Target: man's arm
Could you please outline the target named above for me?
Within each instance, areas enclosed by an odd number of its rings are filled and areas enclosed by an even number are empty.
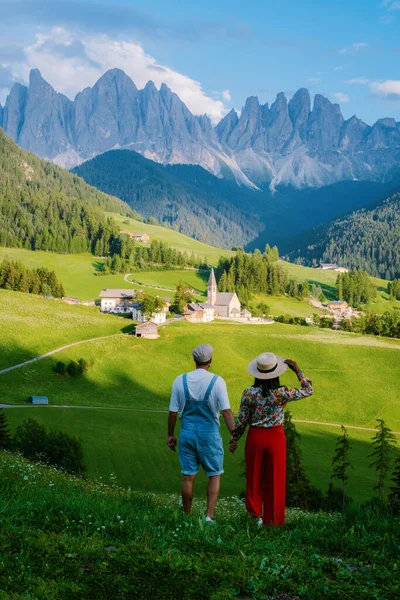
[[[221,411],[227,427],[229,431],[230,435],[231,434],[235,426],[235,422],[233,414],[231,409],[230,408]]]
[[[171,450],[176,451],[177,439],[174,434],[177,417],[178,412],[175,412],[169,411],[168,418],[168,435],[167,444]]]

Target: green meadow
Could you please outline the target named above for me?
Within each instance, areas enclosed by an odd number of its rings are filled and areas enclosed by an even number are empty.
[[[221,256],[228,256],[233,255],[233,252],[214,247],[191,238],[172,229],[167,228],[155,225],[148,224],[113,213],[105,213],[110,217],[116,221],[122,231],[128,231],[134,233],[146,233],[153,239],[165,242],[171,247],[175,248],[181,251],[189,254],[193,253],[203,260],[205,257],[210,264],[217,264]]]
[[[59,300],[47,300],[31,295],[0,289],[0,369],[17,364],[64,345],[82,340],[119,333],[126,329],[131,323],[124,318],[102,314],[97,307],[91,307],[76,305],[69,305]]]
[[[12,429],[27,418],[33,417],[49,428],[60,429],[81,438],[89,476],[107,481],[114,475],[118,484],[139,491],[158,493],[178,492],[180,484],[180,468],[177,453],[171,452],[166,445],[166,432],[167,414],[136,411],[128,409],[83,409],[44,407],[8,409],[7,417]],[[298,424],[297,428],[301,436],[305,467],[314,485],[327,490],[330,481],[331,463],[336,439],[340,430],[332,427]],[[350,495],[360,501],[371,497],[375,483],[374,473],[368,469],[371,432],[350,430],[352,448],[351,459],[356,468],[350,473],[349,490]],[[225,472],[222,482],[222,496],[239,495],[245,489],[245,481],[243,477],[244,437],[237,452],[233,455],[226,451],[224,466]],[[207,482],[204,473],[200,472],[196,484],[196,495],[205,492]],[[226,428],[222,426],[224,446],[227,450],[229,436]]]
[[[296,359],[313,382],[316,395],[290,405],[294,419],[373,428],[379,416],[395,431],[400,431],[400,400],[398,394],[400,375],[400,341],[276,323],[271,325],[252,325],[224,322],[197,324],[175,321],[161,328],[159,340],[141,340],[124,334],[68,348],[56,354],[0,376],[0,398],[3,403],[25,405],[25,408],[8,409],[7,414],[12,428],[29,416],[34,416],[50,427],[60,428],[81,437],[90,475],[107,477],[113,472],[121,484],[149,491],[176,491],[179,479],[178,457],[165,446],[166,418],[172,381],[179,374],[192,368],[191,349],[198,344],[209,341],[215,348],[213,370],[225,378],[234,412],[238,411],[242,389],[252,383],[247,371],[247,363],[262,351],[270,350],[282,356]],[[95,307],[72,306],[19,293],[1,290],[0,298],[3,309],[0,315],[0,355],[3,368],[74,341],[122,332],[133,325],[128,319],[100,314]],[[304,462],[313,483],[325,488],[329,482],[333,450],[339,427],[299,423],[304,453]],[[372,494],[373,474],[368,468],[369,441],[372,432],[349,429],[354,466],[349,491],[359,500]],[[243,439],[238,455],[226,457],[225,494],[239,493],[244,487],[242,472]],[[53,371],[57,361],[79,360],[82,356],[93,364],[87,375],[78,378],[60,377]],[[32,394],[48,395],[52,407],[26,407],[26,399]],[[298,381],[290,371],[282,376],[282,383],[293,386]],[[206,481],[201,476],[198,487],[203,490]],[[68,406],[89,408],[62,408]]]

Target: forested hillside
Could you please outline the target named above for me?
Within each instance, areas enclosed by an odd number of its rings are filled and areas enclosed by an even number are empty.
[[[134,152],[125,150],[116,150],[107,152],[77,167],[74,171],[84,178],[86,182],[105,192],[119,197],[146,217],[153,216],[160,222],[203,242],[226,248],[238,245],[245,245],[256,238],[264,227],[259,217],[262,195],[217,178],[200,167],[191,165],[162,165],[149,160]]]
[[[315,233],[319,241],[298,252],[290,257],[306,264],[311,264],[319,261],[336,263],[351,268],[366,270],[369,274],[391,280],[400,277],[400,192],[387,199],[382,205],[370,210],[362,210],[354,212],[346,218],[336,220],[326,229]]]
[[[103,193],[88,185],[78,177],[21,149],[0,129],[0,246],[7,246],[75,253],[94,250],[98,241],[106,250],[112,237],[118,235],[119,230],[112,220],[104,216],[104,211],[120,213],[135,216],[134,212],[124,203]]]

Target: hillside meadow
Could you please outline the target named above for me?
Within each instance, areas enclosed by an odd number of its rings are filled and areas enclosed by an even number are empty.
[[[177,454],[170,451],[166,444],[167,412],[153,412],[130,409],[92,408],[30,407],[7,410],[7,418],[12,430],[26,418],[34,418],[50,429],[60,429],[81,438],[89,476],[106,481],[115,481],[120,485],[139,491],[158,493],[178,493],[180,485],[180,468]],[[301,436],[304,465],[313,485],[326,490],[330,484],[331,464],[335,443],[340,430],[332,427],[298,423],[297,428]],[[348,489],[350,495],[359,502],[372,497],[375,483],[375,473],[369,469],[370,440],[373,432],[349,430],[352,448],[350,459],[355,468],[350,474]],[[245,490],[244,469],[244,437],[234,456],[227,451],[229,435],[223,423],[221,429],[225,448],[224,475],[222,481],[222,496],[238,495]],[[201,470],[196,481],[196,495],[206,491],[207,478]]]
[[[399,578],[397,551],[400,521],[386,513],[377,515],[373,509],[349,506],[343,515],[336,513],[309,513],[296,509],[288,509],[285,527],[260,528],[246,514],[243,503],[237,496],[220,499],[216,511],[217,524],[211,527],[204,522],[205,496],[196,495],[192,515],[183,515],[176,494],[144,493],[119,488],[114,480],[108,485],[101,481],[83,481],[42,465],[34,465],[16,456],[0,451],[2,474],[0,481],[0,589],[0,600],[22,600],[27,598],[80,600],[84,598],[108,599],[116,596],[121,599],[162,600],[227,600],[235,598],[333,600],[340,598],[392,600],[397,597]]]
[[[213,370],[225,378],[234,412],[238,410],[242,389],[252,382],[246,371],[248,362],[262,351],[270,350],[282,356],[296,359],[315,385],[315,396],[289,406],[295,419],[350,425],[373,428],[378,417],[383,418],[393,430],[400,431],[400,402],[398,396],[398,382],[400,378],[400,342],[328,330],[279,324],[260,325],[220,322],[199,325],[175,321],[161,328],[159,340],[143,340],[124,335],[97,340],[69,348],[49,357],[0,376],[0,398],[3,403],[24,405],[30,395],[47,395],[52,406],[9,409],[6,413],[13,428],[24,419],[33,415],[50,427],[63,429],[82,438],[90,475],[107,477],[114,472],[121,484],[151,491],[174,491],[179,479],[178,458],[165,447],[166,414],[172,381],[180,373],[193,368],[191,350],[200,343],[209,342],[215,347]],[[20,293],[0,290],[1,311],[0,316],[0,369],[13,365],[68,343],[105,335],[119,334],[132,328],[130,319],[100,314],[96,307],[73,306]],[[302,435],[305,465],[314,484],[325,488],[329,482],[332,454],[339,428],[301,423],[298,427]],[[372,494],[373,475],[368,469],[370,432],[350,429],[355,470],[351,477],[350,492],[360,500]],[[243,488],[242,445],[236,457],[227,456],[224,494],[239,493]],[[57,361],[77,360],[83,357],[93,365],[86,375],[79,378],[59,377],[54,371]],[[296,385],[296,379],[290,371],[282,377],[282,383]],[[199,482],[200,489],[204,489],[205,481],[203,476]],[[57,408],[68,406],[89,408]]]
[[[120,333],[132,323],[121,317],[101,314],[97,308],[77,305],[69,305],[59,300],[48,300],[32,295],[0,289],[0,369],[17,364],[64,345],[86,339]]]
[[[113,213],[106,213],[106,215],[114,220],[119,226],[121,231],[128,231],[135,234],[146,233],[153,239],[165,242],[171,247],[175,248],[190,255],[193,252],[198,258],[202,259],[206,258],[209,263],[216,265],[221,256],[227,257],[233,255],[233,252],[215,247],[196,240],[169,228],[144,223],[131,218]]]

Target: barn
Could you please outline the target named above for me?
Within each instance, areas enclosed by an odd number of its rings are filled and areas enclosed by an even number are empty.
[[[158,329],[157,324],[151,321],[147,321],[143,323],[136,326],[135,331],[135,336],[137,337],[149,339],[158,339]]]
[[[49,402],[48,397],[44,396],[31,396],[28,398],[28,402],[32,402],[31,403],[36,405],[39,404],[49,404]]]

